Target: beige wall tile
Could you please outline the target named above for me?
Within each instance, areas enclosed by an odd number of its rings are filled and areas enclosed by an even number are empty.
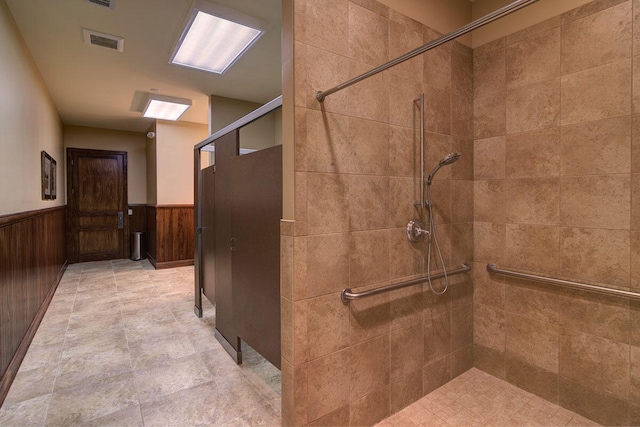
[[[560,339],[560,375],[587,386],[611,393],[617,397],[625,400],[629,398],[629,390],[630,384],[629,375],[630,359],[629,361],[630,350],[629,345],[573,331],[563,330]]]
[[[406,227],[404,228],[392,229],[388,229],[390,250],[389,255],[390,276],[391,280],[403,278],[421,273],[423,270],[423,258],[426,242],[421,242],[415,243],[409,242],[406,236]]]
[[[397,329],[410,326],[417,323],[422,324],[422,320],[424,309],[422,290],[422,284],[418,284],[392,292],[390,304],[391,314],[391,330],[393,331]]]
[[[583,415],[603,425],[629,425],[629,403],[604,391],[600,387],[594,388],[588,387],[578,382],[560,376],[559,396],[560,406]]]
[[[349,344],[349,311],[348,306],[344,305],[340,299],[339,293],[335,293],[329,295],[313,298],[308,300],[308,324],[307,331],[309,344],[309,356],[311,360],[327,355],[346,348]]]
[[[451,57],[451,90],[455,93],[468,100],[472,100],[473,96],[473,51],[466,46],[458,43],[453,46]]]
[[[446,90],[450,90],[451,84],[452,58],[451,60],[452,50],[451,44],[446,43],[426,52],[422,55],[424,59],[423,76],[423,82],[439,89]],[[424,44],[438,37],[437,32],[428,27],[424,27]]]
[[[423,385],[423,393],[427,394],[448,382],[451,378],[450,372],[451,370],[451,360],[449,356],[446,356],[428,364],[423,369],[422,381]]]
[[[451,130],[451,135],[463,138],[473,138],[473,102],[464,96],[451,92],[451,115],[452,119]]]
[[[349,402],[349,377],[344,373],[349,371],[349,352],[345,350],[309,362],[307,367],[308,375],[308,420],[314,420],[328,414],[341,407]]]
[[[630,399],[632,402],[636,402],[640,401],[640,347],[635,346],[631,346],[630,349]]]
[[[631,174],[631,190],[632,196],[631,219],[631,229],[636,230],[640,230],[640,174]]]
[[[440,160],[446,155],[454,151],[456,140],[450,136],[433,133],[425,133],[425,179],[434,167],[438,165]],[[446,180],[451,179],[452,165],[440,169],[437,173],[437,180]]]
[[[474,134],[476,139],[486,138],[504,135],[506,134],[506,92],[496,92],[483,97],[474,97]]]
[[[320,234],[347,231],[349,227],[348,194],[348,181],[346,176],[333,174],[308,174],[307,180],[308,188],[308,222],[310,234]]]
[[[389,97],[390,89],[388,72],[383,72],[362,81],[344,90],[348,95],[348,101],[349,110],[345,114],[351,116],[358,117],[385,123],[389,123]],[[355,77],[370,70],[371,66],[353,60],[349,62],[349,77]]]
[[[518,358],[506,355],[506,378],[509,382],[546,400],[558,404],[558,386],[559,378],[558,374],[544,369],[532,364],[526,362]]]
[[[562,14],[561,17],[562,21],[562,25],[566,25],[576,20],[581,19],[585,17],[622,3],[629,0],[596,0],[571,10]]]
[[[286,360],[290,363],[294,363],[294,341],[293,337],[294,333],[294,326],[293,303],[290,299],[280,297],[281,337],[281,352],[282,358]]]
[[[430,196],[432,202],[432,206],[434,217],[435,224],[442,224],[451,223],[451,201],[452,197],[451,188],[451,180],[444,180],[439,174],[433,181],[430,187],[427,185],[426,195]]]
[[[630,267],[629,263],[630,255],[630,249],[629,232],[621,230],[611,230],[580,228],[564,228],[561,232],[561,249],[562,273],[576,280],[625,289],[629,289]]]
[[[488,181],[474,181],[474,205],[473,209],[475,221],[501,223],[505,223],[505,180],[492,180]]]
[[[420,369],[405,376],[391,381],[390,388],[390,410],[392,414],[397,412],[403,408],[417,401],[423,396],[422,387],[422,366]]]
[[[625,116],[601,120],[562,127],[561,139],[562,175],[584,175],[622,173],[629,173],[631,165],[631,117]]]
[[[633,55],[635,56],[640,54],[640,0],[633,0],[632,6],[633,14],[633,38],[632,42],[633,46]]]
[[[295,302],[301,299],[307,298],[307,246],[307,236],[294,237],[293,266],[293,282],[292,297]]]
[[[502,379],[506,379],[505,353],[504,350],[498,351],[478,344],[474,342],[473,355],[474,353],[474,367],[475,367],[496,377]]]
[[[473,160],[474,164],[473,168],[475,180],[501,179],[505,177],[505,154],[506,138],[503,136],[491,138],[476,140],[474,144]]]
[[[633,231],[630,236],[631,242],[631,259],[630,263],[631,265],[631,289],[637,292],[640,291],[640,232]]]
[[[356,400],[379,388],[389,384],[390,366],[390,358],[389,335],[384,335],[356,345],[351,347],[349,351],[350,366],[346,372],[350,373],[349,387],[350,389],[350,402]]]
[[[506,136],[506,178],[541,177],[549,177],[558,176],[560,171],[560,127],[552,128],[510,135]]]
[[[359,300],[354,300],[349,303],[350,322],[350,340],[353,345],[381,335],[388,335],[390,330],[390,295],[386,293]]]
[[[332,426],[349,426],[349,407],[350,406],[346,405],[312,422],[307,425],[309,426],[317,427]]]
[[[470,180],[451,180],[451,191],[452,195],[451,200],[451,221],[455,223],[464,222],[473,222],[474,218],[474,207],[473,203],[474,197],[474,183]]]
[[[505,309],[509,315],[516,315],[542,322],[553,324],[559,324],[558,310],[559,308],[559,299],[557,294],[546,289],[538,289],[531,287],[529,282],[523,281],[517,279],[509,278],[505,287]],[[539,285],[539,282],[532,285]]]
[[[562,30],[562,73],[567,74],[593,67],[617,60],[630,57],[632,52],[632,25],[631,2],[627,1],[618,5],[563,25]]]
[[[390,415],[389,409],[390,401],[390,394],[388,385],[372,392],[360,399],[350,403],[350,426],[359,426],[374,425]]]
[[[419,131],[418,121],[420,116],[419,103],[413,101],[418,98],[421,92],[423,92],[423,87],[420,81],[410,79],[391,73],[388,75],[390,87],[394,88],[389,93],[389,120],[391,124],[408,128],[413,128],[415,119],[416,123],[416,132]]]
[[[399,177],[418,177],[420,172],[419,156],[415,154],[420,152],[420,147],[418,138],[414,138],[414,133],[411,128],[397,127],[399,126],[390,126],[389,147],[389,175]]]
[[[473,264],[474,291],[473,296],[474,300],[474,304],[480,304],[492,307],[498,309],[505,309],[505,284],[499,276],[491,275],[486,271],[486,263],[476,263]]]
[[[349,171],[350,152],[351,144],[350,140],[351,134],[349,128],[351,122],[347,117],[322,111],[307,110],[306,140],[303,141],[306,161],[306,169],[314,172],[345,173]]]
[[[640,173],[640,115],[633,116],[632,133],[632,144],[631,165],[631,169],[632,173]]]
[[[517,269],[526,270],[540,274],[548,274],[552,276],[558,272],[560,267],[559,247],[560,245],[560,232],[558,228],[545,226],[531,225],[507,224],[506,229],[506,267]]]
[[[501,264],[505,258],[506,232],[506,228],[505,224],[501,224],[486,222],[474,222],[474,262],[485,263],[494,263]]]
[[[506,45],[506,40],[505,36],[500,38],[473,49],[474,62],[478,56],[485,55],[494,50],[499,49],[504,49]]]
[[[280,240],[280,278],[281,296],[293,300],[293,285],[294,263],[294,237],[281,235]]]
[[[307,71],[308,71],[306,62],[307,60],[307,52],[308,46],[304,43],[297,41],[294,44],[294,63],[296,64],[294,70],[294,87],[295,91],[294,98],[295,106],[301,106],[306,107],[310,101],[307,99],[309,86]],[[296,125],[297,127],[299,122],[296,118]]]
[[[425,84],[423,84],[423,91],[425,94],[425,131],[448,135],[451,135],[451,101],[450,92]]]
[[[295,217],[296,221],[307,221],[307,176],[305,172],[296,172],[294,176],[295,181],[294,186],[295,184]],[[293,235],[293,232],[290,234]]]
[[[560,125],[560,79],[553,79],[530,84],[511,89],[507,92],[506,105],[506,130],[508,134],[519,133],[534,130],[554,127]]]
[[[524,224],[559,225],[560,219],[560,178],[523,178],[505,180],[506,184],[506,222]]]
[[[631,110],[631,59],[626,59],[567,75],[563,76],[561,80],[561,88],[562,104],[561,121],[563,125],[596,120],[630,114]]]
[[[389,23],[389,60],[399,57],[410,51],[423,45],[422,26],[417,26],[411,27],[406,25],[406,22],[396,22],[392,19]],[[392,68],[391,72],[405,78],[422,81],[423,69],[423,58],[421,54]],[[394,12],[396,16],[400,14]]]
[[[389,214],[388,210],[389,202],[389,178],[382,176],[351,175],[349,179],[349,211],[350,231],[356,231],[386,228],[389,224]]]
[[[505,333],[506,329],[505,320],[505,312],[485,305],[476,304],[473,311],[474,315],[474,344],[480,345],[500,352],[505,352]]]
[[[390,226],[396,228],[405,227],[410,219],[419,217],[419,210],[414,204],[420,201],[419,190],[419,184],[414,178],[399,178],[391,177],[389,180],[389,216]]]
[[[593,227],[619,229],[630,229],[630,204],[631,200],[630,175],[617,175],[586,176],[571,178],[561,178],[561,225],[576,227]]]
[[[576,292],[557,297],[557,305],[559,309],[559,320],[561,325],[566,328],[594,335],[624,343],[628,343],[630,338],[630,319],[629,302],[623,299],[593,294],[580,294]]]
[[[474,291],[473,280],[473,276],[470,272],[468,273],[451,276],[449,278],[451,289],[451,305],[453,310],[464,307],[471,306],[473,303],[473,295]],[[468,261],[469,266],[473,264]]]
[[[345,42],[349,32],[348,22],[349,12],[349,2],[346,0],[328,0],[310,1],[306,0],[302,5],[305,11],[301,13],[304,25],[299,25],[303,22],[296,26],[296,40],[339,54],[344,55],[348,54],[348,46]],[[327,25],[331,25],[332,31],[326,31]],[[296,17],[300,14],[296,13]]]
[[[522,41],[550,31],[561,26],[561,20],[560,16],[556,16],[548,19],[539,23],[526,28],[506,36],[506,45],[509,46],[516,43],[522,42]]]
[[[347,287],[349,278],[349,265],[348,261],[349,247],[349,235],[344,234],[337,234],[309,236],[307,243],[307,268],[308,278],[307,293],[309,297],[313,297],[337,292]]]
[[[421,371],[424,364],[424,353],[416,350],[424,346],[423,327],[421,323],[417,323],[410,326],[392,331],[390,335],[390,378],[393,380],[404,378],[412,373],[416,371]],[[420,382],[420,388],[422,383]]]
[[[503,48],[493,50],[484,54],[474,56],[473,64],[474,94],[474,98],[483,97],[506,90],[506,52]]]
[[[320,104],[315,97],[317,92],[331,88],[346,81],[352,76],[350,68],[351,61],[345,56],[330,52],[326,50],[307,45],[306,54],[306,80],[296,83],[295,93],[302,92],[300,95],[296,95],[296,99],[300,98],[304,99],[308,108],[342,114],[349,114],[350,110],[349,99],[350,91],[346,90],[340,91],[329,96]],[[302,86],[298,86],[307,83],[306,87]],[[336,1],[342,2],[342,0],[329,0]],[[342,44],[346,45],[343,38]]]
[[[350,286],[353,287],[389,280],[389,247],[388,234],[386,230],[354,232],[350,233]]]
[[[468,305],[466,306],[453,309],[451,315],[451,351],[453,352],[469,346],[473,344],[473,305]]]
[[[353,174],[382,175],[389,175],[389,140],[390,128],[387,124],[356,118],[349,118],[348,133],[349,161],[349,172]]]
[[[472,223],[459,223],[451,225],[451,255],[447,265],[455,268],[459,267],[464,262],[471,262],[474,254],[474,232]],[[441,234],[438,234],[438,238],[440,239]],[[440,229],[438,229],[438,233],[440,233]],[[444,262],[447,262],[446,257]]]
[[[474,172],[474,142],[472,138],[465,139],[459,138],[454,138],[453,150],[461,154],[462,157],[451,166],[451,175],[452,179],[461,180],[473,180]]]
[[[473,368],[473,345],[469,345],[451,353],[450,357],[451,361],[451,377],[452,379],[456,377]]]
[[[506,70],[507,86],[509,89],[541,81],[544,81],[556,78],[560,76],[560,27],[555,29],[539,34],[518,43],[513,44],[507,47],[506,54]]]
[[[306,364],[294,366],[283,360],[282,365],[282,388],[283,392],[282,405],[282,412],[283,420],[295,425],[305,424],[308,420],[307,408],[308,400],[308,373]]]
[[[534,320],[507,312],[505,322],[505,332],[506,354],[510,356],[555,373],[558,373],[558,348],[559,326],[548,323]]]
[[[355,4],[359,5],[381,16],[386,18],[390,18],[391,14],[391,9],[385,5],[375,0],[350,0]]]
[[[309,359],[308,324],[309,326],[308,317],[308,304],[306,300],[293,302],[293,349],[294,353],[292,363],[299,364],[308,360]]]
[[[382,16],[353,3],[349,1],[348,22],[348,39],[349,53],[350,57],[358,61],[374,66],[380,65],[387,61],[389,56],[389,21]],[[345,39],[341,41],[344,43]]]
[[[423,323],[424,329],[424,362],[432,362],[445,356],[451,352],[451,320],[450,311],[443,314],[431,317],[426,317]]]

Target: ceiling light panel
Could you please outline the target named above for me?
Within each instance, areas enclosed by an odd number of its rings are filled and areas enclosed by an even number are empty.
[[[192,105],[192,101],[187,99],[150,94],[144,109],[143,110],[143,116],[149,118],[174,121],[178,120],[187,109]]]
[[[181,37],[171,58],[172,63],[219,74],[223,74],[243,53],[247,51],[264,32],[265,25],[262,21],[241,14],[234,10],[202,1],[195,1],[191,13]]]

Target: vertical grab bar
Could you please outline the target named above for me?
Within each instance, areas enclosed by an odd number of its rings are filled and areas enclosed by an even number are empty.
[[[424,112],[424,93],[421,93],[418,98],[413,99],[414,105],[417,101],[419,103],[420,117],[420,163],[421,167],[420,190],[420,201],[414,203],[414,205],[423,209],[425,208],[424,181],[425,179],[424,174],[425,176],[424,151],[424,129],[425,125]]]

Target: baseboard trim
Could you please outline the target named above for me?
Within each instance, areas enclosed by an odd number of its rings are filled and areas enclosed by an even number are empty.
[[[148,259],[150,263],[155,267],[153,268],[157,268],[156,266],[157,264],[156,259],[148,252],[146,252],[147,259]]]
[[[66,269],[69,264],[67,259],[55,278],[55,282],[48,293],[32,321],[15,353],[0,380],[0,407],[1,407],[17,374],[21,364],[35,335],[40,324],[48,308]]]
[[[192,259],[188,259],[190,260],[180,260],[174,261],[160,262],[156,262],[153,266],[157,269],[163,269],[181,267],[194,265],[194,260]]]

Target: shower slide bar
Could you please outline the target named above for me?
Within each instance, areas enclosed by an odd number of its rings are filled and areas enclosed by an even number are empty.
[[[358,293],[352,293],[351,288],[344,289],[341,293],[341,299],[344,303],[348,303],[351,300],[356,300],[382,293],[399,289],[417,284],[419,284],[428,280],[426,276],[419,278],[394,284]],[[448,277],[449,276],[455,275],[470,271],[473,268],[466,262],[461,265],[461,268],[447,272]],[[431,276],[432,280],[441,278],[445,276],[443,272]]]
[[[317,91],[316,98],[318,102],[323,102],[325,97],[372,76],[441,45],[456,38],[472,31],[538,1],[539,0],[516,0],[516,1],[457,29],[403,55],[350,80],[325,91]]]
[[[489,263],[487,266],[487,272],[495,274],[505,276],[518,278],[546,283],[561,287],[565,287],[580,290],[596,293],[628,298],[636,300],[640,300],[640,294],[632,292],[610,288],[576,282],[536,275],[510,270],[498,268],[495,264]]]

